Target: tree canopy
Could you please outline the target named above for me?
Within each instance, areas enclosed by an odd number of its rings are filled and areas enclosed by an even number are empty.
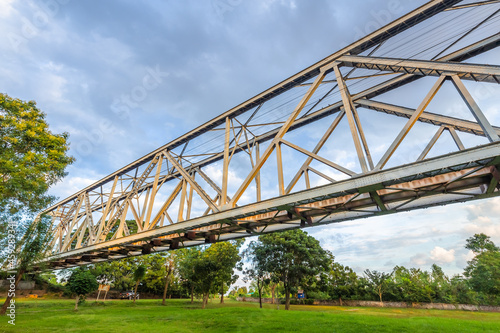
[[[76,295],[75,311],[78,309],[78,304],[80,296],[84,296],[96,290],[99,286],[99,285],[95,277],[89,270],[79,268],[73,271],[67,282],[67,287],[71,293]]]
[[[214,293],[222,290],[221,301],[226,287],[235,282],[238,276],[234,274],[234,270],[241,259],[239,255],[239,251],[242,241],[231,241],[229,242],[221,242],[213,244],[209,247],[193,248],[184,250],[179,252],[178,261],[179,266],[178,270],[181,277],[191,288],[191,294],[198,292],[203,295],[203,301],[202,308],[205,308],[210,293]]]
[[[488,236],[483,233],[479,233],[481,234],[476,234],[473,236],[467,239],[466,242],[465,248],[470,250],[474,252],[476,254],[480,254],[486,251],[498,251],[499,249],[491,240],[489,236]]]
[[[476,234],[472,237],[467,239],[467,243],[466,248],[472,250],[476,255],[468,264],[465,270],[465,276],[469,278],[468,282],[473,290],[480,293],[486,297],[496,297],[500,296],[500,249],[491,241],[489,237],[484,234]]]
[[[137,298],[137,289],[140,282],[145,276],[147,271],[146,266],[141,264],[135,270],[133,274],[133,277],[136,282],[134,292],[134,297],[133,301],[135,304],[135,302]]]
[[[254,249],[257,249],[261,255],[267,258],[263,265],[263,270],[269,273],[271,277],[278,281],[282,281],[285,291],[285,309],[289,310],[290,304],[290,296],[291,288],[306,287],[318,277],[321,272],[327,271],[330,261],[330,257],[327,252],[321,247],[319,241],[300,229],[278,232],[259,236],[258,244],[254,245]]]
[[[38,212],[51,203],[55,198],[46,193],[49,187],[65,176],[65,168],[75,160],[67,154],[69,146],[67,133],[54,134],[50,131],[43,112],[38,109],[34,101],[27,102],[12,98],[0,92],[0,214],[15,214],[22,210],[24,212]]]

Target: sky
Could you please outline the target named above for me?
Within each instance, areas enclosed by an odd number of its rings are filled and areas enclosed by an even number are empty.
[[[0,91],[24,100],[34,100],[47,115],[46,119],[54,133],[68,132],[71,145],[70,153],[77,161],[67,169],[68,176],[49,191],[62,199],[107,175],[325,57],[357,39],[425,3],[412,0],[359,0],[355,1],[257,0],[155,1],[42,0],[37,1],[1,0],[0,8]],[[500,198],[496,198],[366,219],[306,229],[334,254],[337,261],[361,273],[365,269],[389,271],[396,265],[429,269],[434,262],[449,274],[461,273],[473,254],[464,248],[466,238],[480,232],[487,234],[500,245]],[[500,123],[498,103],[499,89],[495,86],[481,87],[466,83],[489,118],[497,127]],[[394,134],[394,128],[403,125],[402,120],[367,117],[367,136],[371,142]],[[447,102],[454,91],[444,87],[442,94],[431,106],[443,108],[443,113],[472,118],[463,104]],[[423,79],[412,93],[399,98],[410,107],[416,107],[434,81]],[[424,146],[430,138],[408,137],[414,146],[401,147],[408,158],[416,154],[413,149]],[[498,49],[470,60],[481,63],[496,63]],[[386,146],[381,144],[373,148],[375,157],[381,157]],[[309,133],[305,140],[313,142],[319,138],[316,133]],[[355,155],[344,152],[346,163],[355,160]],[[469,147],[482,142],[470,137]],[[450,138],[443,138],[442,147],[451,143]],[[333,148],[324,155],[340,153]],[[498,22],[490,28],[498,30]]]

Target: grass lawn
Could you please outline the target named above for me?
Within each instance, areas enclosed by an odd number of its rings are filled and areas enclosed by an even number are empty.
[[[283,304],[277,311],[275,305],[266,304],[260,310],[257,303],[245,303],[227,300],[225,304],[220,305],[216,299],[207,305],[207,309],[201,311],[201,302],[190,304],[189,300],[168,300],[167,306],[161,306],[161,300],[138,300],[135,306],[128,300],[97,303],[89,301],[77,312],[73,312],[74,300],[30,300],[16,299],[16,327],[7,323],[8,317],[0,317],[0,332],[145,332],[317,332],[484,332],[500,332],[500,313],[406,309],[316,306],[292,306],[290,311],[285,311]]]

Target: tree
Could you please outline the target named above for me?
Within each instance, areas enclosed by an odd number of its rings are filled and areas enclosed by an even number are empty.
[[[270,275],[267,271],[268,264],[267,259],[268,259],[266,251],[264,247],[260,246],[259,242],[252,241],[245,252],[245,256],[250,263],[250,267],[243,272],[247,276],[245,281],[251,280],[255,281],[257,289],[259,296],[259,303],[261,309],[262,307],[262,290],[265,284],[270,282]]]
[[[243,240],[235,240],[237,241],[220,242],[213,244],[210,248],[209,253],[212,253],[215,257],[214,259],[217,264],[217,273],[214,283],[219,286],[221,298],[220,303],[224,303],[225,286],[229,287],[232,283],[236,282],[238,275],[234,274],[234,269],[236,268],[241,269],[241,265],[238,265],[241,259],[239,255],[239,249],[243,243]]]
[[[135,281],[133,279],[134,268],[144,260],[148,256],[139,257],[139,262],[137,257],[133,258],[124,258],[120,260],[106,262],[102,262],[94,264],[90,267],[90,271],[95,275],[98,281],[104,282],[110,282],[112,287],[119,290],[131,290],[134,286]]]
[[[333,298],[338,298],[341,306],[342,304],[342,299],[350,296],[354,294],[357,285],[358,279],[357,275],[350,267],[341,265],[340,263],[332,262],[330,271],[328,279],[330,287],[330,293]]]
[[[292,287],[297,287],[307,285],[309,279],[317,277],[319,273],[328,269],[330,259],[326,251],[322,249],[319,243],[316,239],[300,229],[296,229],[277,233],[267,234],[259,236],[259,244],[256,246],[261,248],[262,253],[268,258],[265,269],[275,280],[280,280],[283,284],[285,291],[285,309],[289,311],[290,305],[290,293]]]
[[[245,286],[241,287],[237,286],[234,286],[230,293],[230,295],[237,297],[243,297],[247,296],[248,292],[247,287]]]
[[[38,109],[34,101],[26,102],[12,98],[0,92],[0,249],[0,260],[3,267],[9,266],[9,262],[16,261],[13,266],[17,267],[17,275],[15,279],[15,287],[25,272],[30,269],[33,263],[40,260],[45,252],[50,221],[43,217],[35,218],[36,214],[54,201],[55,197],[46,194],[48,188],[65,176],[65,167],[75,160],[65,154],[69,150],[68,133],[58,134],[51,133],[45,120],[45,114]],[[10,298],[8,297],[0,313],[4,314]],[[15,234],[12,229],[15,224]],[[15,253],[17,258],[12,258]]]
[[[192,278],[196,291],[202,294],[202,309],[205,309],[208,299],[210,293],[215,291],[215,282],[217,275],[218,263],[217,263],[214,248],[211,246],[201,251],[199,251],[197,256],[194,258],[193,267],[193,274]]]
[[[32,269],[34,265],[45,257],[47,250],[47,246],[51,239],[50,227],[51,223],[51,218],[47,216],[41,216],[37,222],[29,225],[22,241],[17,243],[13,248],[16,248],[11,254],[7,255],[6,259],[9,270],[17,269],[17,273],[15,277],[14,288],[16,288],[24,273]],[[0,311],[0,315],[4,315],[11,302],[13,295],[12,293],[8,293],[7,297]],[[43,266],[41,263],[39,266]]]
[[[491,241],[489,237],[484,234],[477,234],[467,240],[466,248],[472,250],[476,255],[472,260],[468,262],[468,266],[465,269],[464,275],[468,278],[468,282],[473,290],[488,296],[495,296],[500,295],[500,249]]]
[[[380,302],[383,302],[382,297],[387,287],[388,281],[392,274],[388,273],[381,272],[375,271],[371,271],[367,268],[364,272],[364,273],[369,281],[370,281],[372,285],[376,290],[380,300]]]
[[[88,270],[80,268],[76,268],[71,275],[68,280],[66,285],[68,289],[71,293],[76,295],[75,311],[78,310],[78,305],[80,298],[98,289],[99,285],[94,275]]]
[[[440,266],[433,264],[431,267],[431,287],[433,291],[434,297],[436,302],[446,302],[446,292],[449,288],[449,283],[450,283],[449,279],[445,274]]]
[[[136,281],[134,292],[134,298],[133,302],[135,303],[137,296],[137,289],[140,282],[144,277],[146,274],[146,267],[143,265],[139,265],[134,272],[133,276],[135,281]]]
[[[193,295],[195,291],[202,294],[203,298],[202,303],[202,308],[205,308],[208,300],[209,294],[220,291],[223,295],[225,285],[229,285],[237,279],[237,275],[234,274],[234,269],[240,260],[239,251],[242,241],[233,241],[231,242],[221,242],[213,244],[209,247],[204,247],[179,250],[178,261],[178,270],[181,277],[187,284],[191,290],[191,302],[193,302]],[[221,295],[221,301],[224,300]]]
[[[101,283],[110,283],[112,288],[122,291],[127,290],[133,290],[136,282],[133,277],[133,273],[138,265],[145,265],[147,273],[142,280],[141,291],[147,292],[152,294],[161,295],[165,289],[167,270],[166,261],[168,262],[172,256],[172,252],[166,253],[157,253],[135,257],[131,257],[109,262],[102,262],[90,265],[91,271]],[[167,296],[175,293],[180,296],[183,291],[179,282],[179,278],[176,274],[177,268],[173,267],[172,273],[169,278]]]
[[[193,303],[195,287],[195,283],[197,282],[197,278],[195,269],[196,263],[201,255],[201,250],[195,247],[191,248],[177,250],[177,259],[178,272],[183,283],[189,291],[191,298],[191,303]]]
[[[171,278],[172,273],[174,268],[174,264],[175,256],[173,255],[172,254],[168,260],[167,259],[166,270],[166,274],[164,290],[163,295],[162,305],[165,305],[165,301],[166,299],[168,286]]]
[[[434,295],[431,286],[429,273],[425,272],[420,269],[412,268],[408,269],[402,266],[396,266],[393,271],[395,283],[401,294],[402,300],[410,303],[415,302],[421,302],[423,301],[432,302]]]
[[[465,248],[468,249],[472,251],[476,254],[480,254],[486,251],[499,251],[499,248],[495,246],[495,244],[491,241],[489,236],[488,236],[483,233],[479,233],[481,234],[475,234],[474,236],[467,239],[466,242]]]
[[[0,214],[11,217],[19,212],[28,213],[37,213],[54,201],[54,197],[46,194],[49,187],[64,177],[66,166],[72,163],[74,159],[66,155],[69,148],[68,133],[58,134],[51,133],[45,120],[45,114],[37,108],[34,101],[25,102],[0,93]]]

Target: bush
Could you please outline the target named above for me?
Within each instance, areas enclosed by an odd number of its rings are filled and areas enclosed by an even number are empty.
[[[51,282],[47,277],[40,274],[37,274],[33,276],[33,281],[35,281],[36,286],[47,291],[48,292],[54,293],[58,293],[65,292],[65,287],[62,285]]]
[[[315,300],[312,298],[308,299],[290,299],[290,304],[293,305],[313,305]],[[285,304],[285,299],[283,298],[284,299],[280,299],[280,304]]]
[[[331,299],[330,295],[326,292],[322,292],[318,291],[319,292],[311,291],[307,293],[308,299],[319,300],[324,301],[331,300]]]

